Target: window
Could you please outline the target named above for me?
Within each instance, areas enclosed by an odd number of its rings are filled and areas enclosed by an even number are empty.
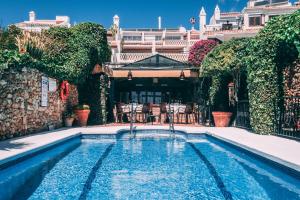
[[[249,17],[249,26],[258,26],[262,25],[261,20],[261,16],[256,16],[254,17]]]
[[[149,103],[160,104],[162,101],[162,92],[146,91],[132,91],[131,94],[131,98],[128,97],[126,92],[121,92],[121,101],[128,103],[130,98],[133,102],[144,104],[142,103]]]
[[[181,40],[181,36],[165,36],[165,40]]]
[[[162,39],[162,36],[155,36],[155,40],[158,41]]]
[[[140,36],[123,36],[123,39],[126,41],[141,41],[142,39],[142,37]]]

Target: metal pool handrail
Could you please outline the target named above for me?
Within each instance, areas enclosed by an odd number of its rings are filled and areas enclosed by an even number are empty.
[[[132,135],[133,131],[133,111],[134,113],[133,108],[133,102],[131,102],[131,106],[130,119],[130,135]]]
[[[168,112],[169,124],[169,129],[171,133],[175,133],[174,123],[172,115],[171,106],[169,102],[168,108],[169,107],[168,111],[167,114]]]

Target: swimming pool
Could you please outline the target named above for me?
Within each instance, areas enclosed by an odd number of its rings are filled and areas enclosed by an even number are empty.
[[[272,199],[276,200],[289,199],[300,199],[300,180],[286,173],[277,167],[273,167],[265,162],[220,141],[205,135],[189,135],[179,132],[171,135],[168,131],[156,130],[139,131],[132,136],[127,133],[119,134],[118,138],[92,135],[74,138],[56,147],[10,167],[0,170],[0,199],[124,199],[246,199]]]

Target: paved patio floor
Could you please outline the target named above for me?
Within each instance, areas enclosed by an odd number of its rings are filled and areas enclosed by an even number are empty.
[[[222,140],[238,146],[259,155],[267,158],[297,171],[300,173],[300,142],[294,140],[268,135],[257,135],[245,130],[231,127],[227,128],[202,127],[190,126],[175,126],[176,130],[184,131],[188,133],[205,133]],[[114,134],[118,131],[124,129],[128,129],[128,125],[115,125],[111,126],[97,126],[82,128],[61,129],[23,137],[8,140],[0,142],[0,165],[37,151],[45,146],[49,146],[70,138],[71,137],[75,137],[81,134]],[[149,129],[168,129],[168,126],[152,125],[138,125],[136,130]]]

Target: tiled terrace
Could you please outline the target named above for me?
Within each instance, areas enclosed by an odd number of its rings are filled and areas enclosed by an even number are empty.
[[[190,125],[175,125],[175,130],[184,131],[190,134],[198,134],[205,133],[219,139],[235,145],[276,162],[300,172],[300,156],[299,152],[300,148],[300,142],[297,141],[279,137],[267,135],[260,135],[254,134],[245,130],[231,127],[229,128],[222,128],[202,127]],[[128,124],[112,124],[105,126],[97,126],[82,128],[59,129],[59,130],[42,133],[8,140],[0,142],[0,165],[16,159],[22,156],[28,155],[37,151],[46,146],[50,146],[57,143],[72,137],[76,137],[80,134],[114,134],[120,130],[129,129]],[[162,126],[158,125],[147,125],[135,124],[137,130],[148,129],[169,129],[167,125]]]

